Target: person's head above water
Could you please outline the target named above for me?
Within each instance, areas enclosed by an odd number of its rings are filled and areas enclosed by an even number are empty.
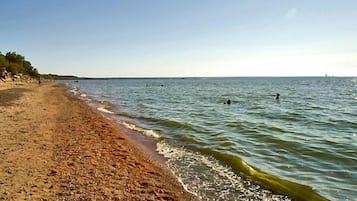
[[[278,92],[276,95],[276,100],[279,100],[280,96],[280,94]]]

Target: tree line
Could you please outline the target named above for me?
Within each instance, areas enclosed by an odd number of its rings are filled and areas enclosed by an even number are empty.
[[[7,52],[4,56],[0,51],[0,72],[4,70],[5,70],[13,75],[21,74],[30,76],[31,77],[36,78],[40,76],[40,75],[37,69],[32,66],[30,62],[25,59],[25,57],[15,52]]]

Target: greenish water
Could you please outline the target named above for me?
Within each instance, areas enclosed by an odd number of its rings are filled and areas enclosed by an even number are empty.
[[[78,83],[70,83],[79,88],[83,96],[96,100],[109,102],[114,105],[109,109],[127,127],[157,139],[157,151],[168,158],[167,164],[184,184],[188,190],[206,200],[289,200],[288,196],[300,200],[324,200],[319,195],[331,200],[357,200],[357,78],[344,78],[322,77],[320,78],[196,78],[174,79],[130,79],[82,80]],[[232,105],[223,104],[228,98],[232,100]],[[275,100],[276,93],[280,93],[280,101]]]

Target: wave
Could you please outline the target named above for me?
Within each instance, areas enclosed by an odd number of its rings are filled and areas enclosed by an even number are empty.
[[[157,124],[164,127],[169,128],[182,129],[187,130],[198,133],[205,133],[208,132],[203,129],[198,129],[194,128],[195,126],[190,123],[184,123],[177,121],[168,119],[151,117],[144,116],[126,113],[127,112],[125,112],[120,111],[115,113],[116,115],[124,117],[131,119],[135,119],[145,121],[143,122],[148,122]]]
[[[251,180],[255,183],[263,187],[271,190],[276,193],[286,195],[294,199],[299,200],[304,200],[308,201],[310,200],[323,201],[328,199],[321,196],[314,191],[311,187],[304,185],[295,183],[264,172],[260,170],[249,165],[242,160],[238,157],[227,154],[205,149],[202,149],[201,152],[211,155],[215,158],[226,163],[231,167],[238,173]]]
[[[182,181],[186,189],[196,195],[202,200],[292,200],[287,197],[288,196],[275,194],[268,190],[264,189],[245,178],[240,176],[229,166],[221,164],[217,159],[187,150],[184,148],[175,147],[165,142],[160,142],[157,146],[157,151],[168,159],[167,164],[173,171],[176,176]]]
[[[194,129],[192,125],[188,123],[183,123],[173,120],[161,118],[157,118],[149,117],[140,116],[136,118],[138,118],[142,120],[144,120],[157,123],[163,126],[171,128],[170,127],[182,129],[185,129],[195,131],[199,131],[195,129]]]
[[[73,87],[68,91],[70,92],[74,95],[78,95],[76,94],[80,93],[80,91],[78,87]]]
[[[110,114],[114,114],[115,113],[103,107],[99,107],[96,109],[102,112]]]
[[[162,138],[161,137],[161,135],[157,132],[153,131],[155,130],[146,129],[139,127],[133,124],[131,124],[127,122],[123,122],[122,124],[127,128],[128,128],[132,130],[137,131],[147,136],[152,137],[158,139]]]

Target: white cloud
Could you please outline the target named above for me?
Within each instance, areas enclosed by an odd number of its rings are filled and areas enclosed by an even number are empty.
[[[287,22],[288,21],[292,19],[295,18],[298,13],[298,12],[297,8],[292,8],[288,10],[284,16],[284,18]]]

